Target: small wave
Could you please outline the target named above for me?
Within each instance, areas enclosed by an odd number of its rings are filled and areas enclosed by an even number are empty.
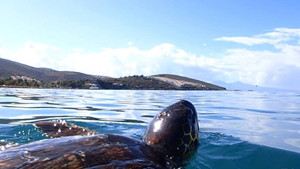
[[[189,169],[196,168],[201,168],[209,169],[207,168],[226,169],[254,169],[264,169],[268,168],[273,169],[279,169],[283,168],[290,169],[294,169],[300,166],[300,154],[293,152],[255,144],[244,141],[234,137],[218,133],[213,133],[210,132],[206,133],[200,133],[200,146],[197,151],[196,155],[190,160],[190,164],[186,167]]]

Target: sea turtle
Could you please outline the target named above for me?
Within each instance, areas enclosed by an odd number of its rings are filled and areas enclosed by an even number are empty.
[[[57,168],[88,168],[92,169],[105,168],[175,168],[184,167],[184,161],[191,156],[196,149],[199,143],[198,138],[198,132],[199,128],[196,109],[190,101],[182,100],[167,107],[157,114],[150,123],[141,141],[139,140],[119,135],[109,134],[99,134],[87,129],[73,125],[70,126],[65,123],[41,121],[35,124],[50,137],[57,137],[59,138],[47,139],[11,148],[0,152],[0,169],[13,168],[48,169]]]

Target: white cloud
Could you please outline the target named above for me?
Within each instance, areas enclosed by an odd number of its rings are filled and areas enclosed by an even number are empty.
[[[217,38],[214,40],[225,41],[229,41],[243,44],[251,46],[254,45],[267,43],[269,44],[273,44],[278,43],[274,41],[274,40],[266,38],[256,37],[219,37],[221,38]]]
[[[3,58],[8,55],[8,53],[6,49],[4,48],[0,48],[0,57]]]
[[[284,28],[276,28],[274,31],[275,34],[276,32],[284,34],[288,36],[296,36],[300,37],[300,29],[296,29]]]
[[[147,75],[164,72],[175,73],[183,66],[174,62],[174,58],[181,57],[182,51],[177,49],[176,47],[170,44],[162,44],[152,48],[148,50],[141,50],[135,47],[121,48],[115,49],[107,48],[103,49],[99,52],[95,53],[87,53],[83,54],[79,53],[73,53],[68,55],[68,57],[61,61],[66,65],[68,65],[68,70],[75,70],[92,74],[112,76],[122,76],[138,74],[142,74]]]
[[[146,50],[142,50],[136,47],[130,46],[126,48],[106,48],[94,53],[88,52],[82,49],[75,49],[70,53],[49,45],[31,42],[26,42],[24,46],[14,52],[10,52],[1,47],[0,52],[0,57],[14,60],[23,63],[39,67],[47,67],[59,70],[66,70],[77,71],[90,74],[111,76],[115,77],[133,75],[149,75],[163,73],[172,73],[192,77],[206,81],[212,81],[221,80],[229,82],[238,81],[255,85],[292,88],[297,89],[300,84],[300,44],[293,43],[300,40],[300,29],[277,28],[274,31],[250,37],[238,37],[216,38],[219,40],[228,40],[248,45],[257,45],[267,43],[272,45],[277,49],[273,51],[267,50],[251,50],[246,48],[240,49],[241,48],[228,49],[222,54],[217,57],[210,57],[190,53],[171,44],[166,43],[158,45]]]
[[[142,50],[131,46],[127,48],[116,48],[118,49],[106,48],[98,52],[88,53],[81,49],[75,49],[70,53],[65,53],[59,49],[48,45],[31,42],[27,42],[23,47],[9,54],[7,52],[2,57],[13,60],[33,66],[42,67],[47,67],[59,70],[68,70],[81,72],[90,74],[110,76],[115,77],[133,75],[150,75],[162,73],[170,73],[195,77],[204,80],[213,79],[210,77],[218,77],[213,75],[213,71],[208,70],[206,66],[212,65],[214,63],[209,63],[210,59],[201,56],[199,61],[197,56],[187,52],[171,44],[166,43],[155,46],[153,48],[146,50]]]
[[[37,67],[49,67],[54,66],[57,64],[61,51],[61,50],[55,47],[48,45],[40,43],[36,43],[31,41],[27,41],[24,46],[20,48],[15,51],[7,51],[2,54],[0,54],[0,58],[1,57],[15,61],[25,64]],[[1,50],[0,53],[2,53]]]
[[[251,46],[254,45],[265,44],[269,44],[274,45],[278,44],[282,42],[286,42],[291,40],[291,38],[300,37],[300,29],[279,28],[278,29],[277,27],[274,31],[263,34],[256,35],[252,37],[223,37],[217,38],[214,40],[223,41],[227,41],[239,43]]]
[[[127,44],[130,46],[134,45],[133,44],[132,40],[131,42],[130,40]]]
[[[73,52],[78,53],[83,52],[85,50],[80,48],[75,48],[74,47]]]
[[[291,45],[292,40],[299,40],[300,36],[300,29],[277,28],[273,32],[269,32],[264,34],[257,35],[252,37],[225,37],[217,38],[216,40],[230,41],[248,45],[255,45],[267,43],[273,45],[277,50],[276,52],[272,51],[264,50],[255,51],[247,49],[230,49],[220,58],[222,59],[217,59],[219,69],[220,68],[225,65],[231,69],[231,74],[238,73],[238,80],[246,83],[279,87],[288,87],[298,89],[295,87],[300,85],[300,76],[295,74],[296,72],[300,72],[300,47],[299,43],[295,45]]]

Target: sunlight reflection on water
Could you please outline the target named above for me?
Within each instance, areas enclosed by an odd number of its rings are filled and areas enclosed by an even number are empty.
[[[300,152],[300,135],[299,130],[300,126],[299,122],[300,116],[300,97],[299,93],[287,92],[258,92],[226,91],[157,91],[113,90],[65,90],[43,89],[0,89],[0,125],[11,124],[21,124],[25,122],[31,123],[39,120],[48,119],[68,119],[80,121],[88,120],[102,122],[110,122],[131,123],[146,126],[153,116],[163,108],[181,99],[186,99],[191,101],[195,106],[198,112],[199,123],[201,131],[210,132],[210,131],[224,133],[230,135],[258,144]]]

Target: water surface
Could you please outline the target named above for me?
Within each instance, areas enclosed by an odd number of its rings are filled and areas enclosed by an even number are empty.
[[[1,149],[17,144],[22,144],[47,138],[32,126],[35,121],[61,119],[98,131],[100,133],[115,133],[140,139],[153,116],[165,107],[176,102],[181,99],[186,99],[192,102],[197,109],[200,128],[200,146],[195,155],[189,162],[188,168],[263,168],[272,168],[293,169],[300,168],[300,92],[267,92],[233,91],[161,91],[107,90],[65,90],[43,89],[0,89],[0,145]]]

